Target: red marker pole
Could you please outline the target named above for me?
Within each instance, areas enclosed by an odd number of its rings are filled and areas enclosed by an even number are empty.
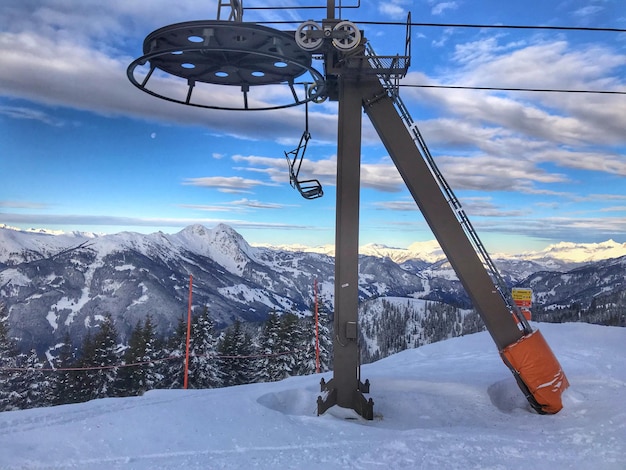
[[[184,373],[184,389],[188,389],[188,376],[189,354],[190,345],[191,323],[191,318],[192,296],[192,275],[190,275],[189,282],[189,290],[188,311],[187,324],[186,347],[186,351]]]

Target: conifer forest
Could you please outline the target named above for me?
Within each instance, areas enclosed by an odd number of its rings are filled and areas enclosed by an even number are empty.
[[[151,389],[184,389],[185,367],[187,352],[187,320],[181,317],[170,335],[161,338],[150,314],[135,325],[127,338],[121,339],[111,315],[103,316],[96,328],[90,328],[80,344],[74,344],[68,333],[52,353],[39,354],[34,350],[21,352],[9,334],[7,308],[0,303],[0,411],[4,411],[82,402],[98,398],[140,395]],[[273,312],[260,324],[236,321],[225,329],[218,330],[208,307],[194,309],[189,327],[189,361],[187,373],[187,389],[217,388],[259,382],[278,381],[288,377],[332,370],[333,326],[332,312],[320,312],[317,330],[313,317],[286,312]],[[408,299],[403,302],[394,302],[381,298],[363,302],[360,307],[360,334],[359,341],[361,364],[373,362],[403,350],[485,330],[483,322],[473,309],[463,309],[446,303],[426,301],[422,311],[418,311]],[[584,322],[624,327],[624,292],[596,299],[587,307],[576,304],[550,311],[537,307],[533,312],[533,320],[552,322]],[[316,342],[320,356],[316,356]]]
[[[93,333],[88,333],[79,346],[73,345],[69,336],[56,349],[54,355],[47,354],[41,358],[34,349],[28,353],[19,353],[13,340],[9,337],[4,306],[0,306],[0,411],[4,411],[82,402],[98,398],[140,395],[149,390],[183,388],[187,350],[187,324],[182,318],[170,337],[157,337],[155,326],[149,315],[134,327],[126,343],[122,344],[111,316],[104,317]],[[236,321],[229,327],[218,332],[207,308],[193,311],[189,339],[188,388],[198,389],[223,387],[249,383],[277,381],[290,376],[316,373],[317,369],[315,327],[312,317],[300,317],[291,313],[271,313],[262,325],[252,326]],[[319,371],[328,371],[331,358],[331,336],[327,320],[323,318],[318,326],[319,338]]]

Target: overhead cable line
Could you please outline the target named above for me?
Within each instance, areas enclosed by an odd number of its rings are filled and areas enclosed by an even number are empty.
[[[400,87],[429,88],[454,89],[469,90],[507,91],[536,92],[561,93],[575,93],[598,94],[626,95],[626,91],[608,90],[581,90],[559,89],[545,89],[527,88],[505,87],[491,87],[469,86],[445,85],[434,85],[412,84],[399,84]]]
[[[546,30],[569,31],[606,32],[611,32],[626,33],[626,29],[622,28],[581,27],[569,26],[526,25],[510,25],[476,24],[446,23],[417,23],[374,21],[358,21],[358,24],[388,26],[434,27],[455,28],[499,29],[524,29]],[[298,22],[285,20],[277,21],[259,21],[258,24],[294,24]]]
[[[322,9],[327,10],[329,5],[313,5],[309,6],[299,5],[287,5],[285,6],[246,6],[244,10],[298,10],[307,9],[311,10],[313,9],[320,10]],[[360,8],[361,0],[357,0],[356,4],[348,5],[343,5],[343,2],[340,1],[338,7],[339,10],[344,9],[356,9]]]
[[[612,32],[626,32],[626,29],[620,28],[579,27],[571,26],[558,26],[536,25],[498,25],[476,24],[454,24],[432,23],[418,23],[410,22],[408,26],[427,27],[474,28],[483,29],[534,29],[553,30],[576,31]],[[359,24],[388,25],[407,26],[407,23],[403,22],[392,22],[370,21],[359,21]]]

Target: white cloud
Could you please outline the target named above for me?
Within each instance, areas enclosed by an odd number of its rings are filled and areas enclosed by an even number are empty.
[[[208,177],[204,177],[188,178],[183,181],[183,185],[199,186],[200,187],[216,189],[221,192],[235,193],[246,192],[257,186],[268,186],[271,184],[258,180],[245,178],[237,176],[231,176],[227,177],[219,176],[212,176]]]
[[[439,166],[452,186],[459,189],[514,191],[526,192],[532,189],[534,183],[558,183],[568,181],[564,175],[549,173],[541,169],[532,162],[523,158],[518,158],[514,155],[506,157],[498,157],[491,155],[478,155],[465,157],[437,157]]]
[[[19,106],[0,106],[0,115],[4,115],[14,119],[34,120],[53,126],[61,126],[65,124],[65,122],[51,115],[40,109],[34,109],[29,107]]]
[[[388,211],[388,210],[395,211],[418,211],[419,209],[414,200],[406,200],[405,199],[401,200],[385,201],[371,203],[377,210],[381,210]]]
[[[602,208],[598,211],[603,212],[622,212],[626,213],[626,205],[624,206],[614,206]]]
[[[68,214],[28,214],[0,213],[1,223],[9,223],[44,227],[55,226],[67,226],[71,227],[84,226],[106,226],[130,228],[138,229],[142,227],[154,230],[164,227],[175,227],[182,228],[190,225],[199,224],[214,226],[221,223],[225,223],[236,229],[260,229],[283,230],[319,230],[319,226],[311,226],[299,224],[263,222],[259,222],[236,219],[214,218],[192,218],[188,217],[170,218],[157,218],[127,217],[103,215]]]
[[[523,223],[512,222],[508,225],[501,220],[489,222],[485,218],[473,224],[482,232],[490,232],[511,233],[517,235],[524,235],[539,239],[560,241],[582,239],[589,241],[604,241],[612,237],[618,237],[626,235],[626,219],[622,217],[577,217],[560,217],[524,218]]]
[[[462,148],[469,164],[461,165],[462,159],[444,159],[445,172],[456,186],[494,189],[494,182],[489,183],[490,178],[524,192],[535,191],[532,182],[553,183],[566,181],[563,176],[540,169],[539,165],[554,164],[560,167],[603,172],[622,176],[626,175],[626,161],[624,157],[626,119],[621,97],[587,94],[523,93],[403,88],[403,96],[426,103],[444,117],[418,123],[440,154],[442,146],[449,152]],[[458,68],[449,68],[439,81],[443,84],[478,86],[574,89],[624,89],[626,83],[620,73],[626,63],[626,57],[605,46],[591,45],[574,48],[564,41],[534,43],[500,43],[497,37],[457,45],[455,56]],[[407,83],[433,84],[438,79],[411,72],[406,79]],[[524,161],[523,171],[514,171]]]
[[[258,209],[281,209],[287,206],[283,204],[281,204],[264,202],[256,200],[252,200],[245,198],[228,203],[232,206],[238,206],[247,208]]]
[[[403,190],[404,184],[396,168],[387,158],[385,161],[377,163],[362,162],[361,167],[360,181],[361,187],[387,192],[398,192]],[[240,170],[254,171],[254,165],[257,171],[270,175],[272,180],[278,183],[282,183],[288,179],[287,172],[287,166],[285,160],[267,157],[234,155],[232,159],[238,162],[245,162],[252,166],[235,168]],[[318,178],[323,185],[336,185],[336,155],[330,158],[313,160],[305,159],[300,170],[301,179]]]
[[[178,207],[206,212],[231,212],[235,209],[227,205],[218,205],[196,204],[178,204]]]
[[[211,212],[230,212],[234,211],[239,212],[244,212],[250,209],[281,209],[289,206],[288,205],[265,202],[244,198],[242,199],[236,200],[219,204],[207,205],[185,204],[179,204],[178,207]]]
[[[575,16],[583,18],[588,18],[588,17],[596,14],[604,10],[604,8],[598,5],[589,5],[574,11],[572,14]]]
[[[293,139],[300,136],[304,127],[304,114],[302,110],[289,108],[278,112],[251,112],[212,110],[176,104],[161,100],[140,91],[131,84],[126,75],[126,68],[134,58],[117,54],[110,55],[73,39],[64,39],[63,35],[49,37],[39,32],[22,31],[17,33],[0,32],[0,95],[28,100],[53,106],[61,106],[94,112],[102,115],[129,116],[171,123],[201,125],[226,135],[249,139],[266,139],[269,133],[278,138]],[[204,84],[195,88],[193,97],[208,105],[228,107],[235,103],[243,103],[243,94],[235,87],[216,87]],[[283,101],[287,104],[293,100],[288,86],[276,85],[273,93],[268,87],[253,87],[249,95],[251,106],[255,103],[260,106]],[[313,111],[310,115],[312,130],[316,139],[325,142],[334,142],[336,134],[336,117]],[[148,82],[153,90],[166,96],[184,98],[187,87],[174,77],[161,77],[156,75]],[[26,109],[4,109],[15,118],[26,118]],[[31,109],[30,118],[36,118]],[[38,119],[45,119],[41,113]]]
[[[14,201],[0,200],[0,208],[19,209],[40,209],[48,207],[48,204],[38,202],[26,201]]]
[[[494,204],[490,198],[482,197],[467,197],[462,199],[461,203],[465,211],[473,216],[488,217],[517,217],[525,215],[530,211],[503,209]],[[401,200],[376,202],[372,204],[377,210],[407,211],[419,211],[418,207],[416,203],[413,199],[403,199]]]
[[[379,11],[384,15],[395,19],[405,17],[406,13],[405,9],[398,5],[392,3],[382,2],[378,7]]]
[[[406,0],[390,0],[382,2],[378,2],[378,11],[384,16],[388,17],[392,19],[402,19],[406,18],[407,14],[407,10],[406,6],[410,6],[411,2]]]
[[[458,2],[454,1],[450,2],[443,2],[437,3],[432,7],[431,12],[434,15],[441,15],[447,10],[456,10],[459,6]]]

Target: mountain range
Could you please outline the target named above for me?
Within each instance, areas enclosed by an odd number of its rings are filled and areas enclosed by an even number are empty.
[[[40,352],[48,351],[61,341],[67,332],[76,344],[109,313],[115,321],[123,343],[133,327],[149,313],[161,334],[169,333],[186,314],[191,276],[194,307],[207,308],[219,327],[226,327],[235,321],[262,322],[270,311],[312,314],[314,307],[314,285],[317,280],[319,310],[333,312],[334,259],[328,247],[321,248],[252,246],[231,227],[221,224],[211,229],[200,225],[192,225],[175,234],[155,233],[149,235],[127,232],[105,235],[78,232],[55,234],[44,231],[25,231],[0,225],[0,295],[8,313],[8,324],[21,349],[35,348]],[[511,286],[532,287],[536,302],[545,310],[567,307],[574,303],[588,308],[595,299],[626,292],[626,245],[608,241],[596,244],[560,243],[540,252],[493,257],[498,269]],[[403,250],[379,245],[366,245],[360,250],[359,291],[362,305],[385,298],[439,302],[463,309],[471,309],[471,303],[436,242],[422,242]]]

